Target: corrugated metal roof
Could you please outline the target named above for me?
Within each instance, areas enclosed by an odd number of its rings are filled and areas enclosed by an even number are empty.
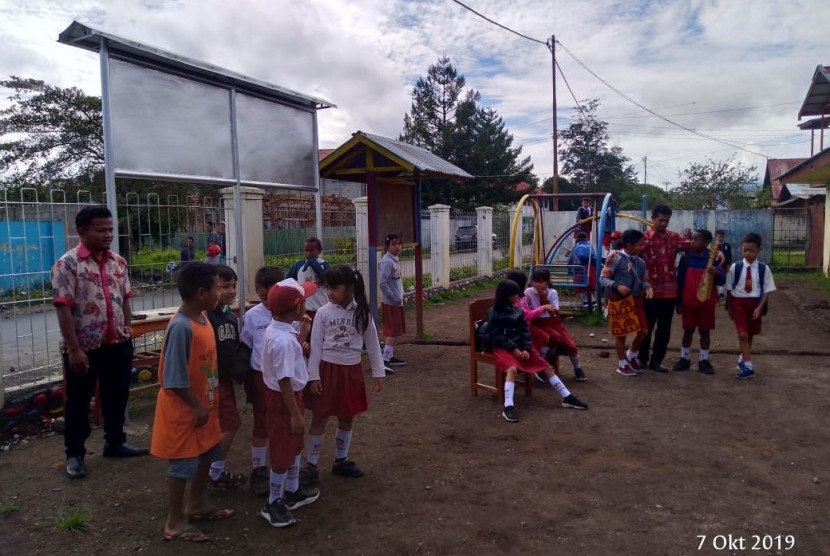
[[[772,192],[772,197],[775,201],[779,198],[782,186],[779,177],[806,160],[806,158],[792,158],[790,159],[768,159],[766,169],[764,180],[764,186],[771,186]]]
[[[830,66],[818,65],[813,76],[804,101],[798,115],[799,120],[805,116],[819,116],[830,111]]]
[[[785,184],[782,188],[778,203],[774,206],[781,207],[796,203],[803,200],[808,200],[814,197],[822,197],[826,196],[826,190],[803,185],[791,184]]]
[[[824,119],[820,118],[815,118],[802,123],[798,124],[798,128],[802,130],[812,130],[830,127],[830,114],[827,114]]]
[[[154,47],[146,45],[105,32],[94,29],[74,20],[59,36],[58,42],[96,52],[100,51],[102,40],[106,40],[110,52],[112,56],[130,61],[147,64],[166,71],[204,80],[220,86],[233,87],[242,91],[252,92],[264,97],[303,107],[307,110],[334,107],[333,103],[259,80],[222,68],[191,59]]]
[[[432,153],[427,149],[399,141],[359,131],[353,136],[362,136],[410,164],[420,173],[470,179],[474,178],[471,174]]]
[[[783,174],[779,175],[778,180],[783,183],[809,184],[812,187],[826,187],[830,186],[830,147],[809,158],[804,160]]]

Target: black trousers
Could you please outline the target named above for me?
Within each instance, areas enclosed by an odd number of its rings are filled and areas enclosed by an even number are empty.
[[[650,361],[654,363],[662,363],[666,354],[671,335],[671,326],[677,300],[673,299],[644,299],[645,311],[649,326],[648,335],[640,348],[638,359],[644,366]],[[649,350],[651,346],[651,357],[649,360]]]
[[[99,384],[99,391],[104,428],[104,438],[109,445],[121,445],[127,440],[123,429],[130,385],[133,354],[133,345],[131,339],[121,343],[105,345],[97,349],[86,352],[89,362],[89,372],[83,376],[69,370],[68,353],[63,356],[64,373],[66,381],[65,404],[64,408],[65,428],[64,432],[66,457],[82,456],[86,453],[85,442],[91,432],[89,417],[89,406],[95,390],[96,378]]]

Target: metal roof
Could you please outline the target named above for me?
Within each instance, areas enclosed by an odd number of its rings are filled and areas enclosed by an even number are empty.
[[[818,65],[813,76],[804,101],[798,115],[799,120],[805,116],[819,116],[830,111],[830,66]]]
[[[154,47],[143,44],[92,28],[74,20],[59,36],[58,42],[96,52],[100,51],[102,41],[106,40],[111,56],[176,74],[256,94],[266,98],[306,108],[319,109],[337,106],[329,101],[303,94],[215,66],[191,59]]]
[[[807,160],[806,158],[790,158],[788,159],[768,159],[767,162],[763,185],[771,187],[772,197],[775,201],[779,198],[783,184],[779,180],[780,176],[784,174],[793,168]]]
[[[352,137],[364,137],[377,145],[410,164],[420,173],[427,175],[431,174],[469,179],[474,178],[471,174],[434,154],[427,149],[392,139],[387,138],[376,135],[358,131]]]
[[[784,184],[796,183],[797,184],[808,184],[813,187],[826,187],[830,186],[830,147],[805,160],[778,177],[779,181]]]
[[[825,118],[815,118],[802,123],[798,124],[798,128],[802,130],[814,130],[819,129],[826,128],[830,127],[830,114],[827,114]]]

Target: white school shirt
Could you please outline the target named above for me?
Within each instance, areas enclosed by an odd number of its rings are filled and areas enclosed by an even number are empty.
[[[345,308],[330,302],[319,309],[316,313],[310,339],[311,350],[308,365],[309,381],[320,380],[320,362],[324,361],[339,365],[353,365],[361,362],[362,349],[365,344],[370,360],[373,378],[385,377],[384,363],[379,343],[376,326],[370,314],[369,323],[362,335],[355,326],[355,311],[357,304],[353,301]]]
[[[758,263],[757,258],[751,265],[743,258],[743,269],[735,284],[735,270],[736,262],[731,265],[726,278],[726,288],[735,298],[760,298],[762,294],[760,290],[760,280]],[[764,293],[775,291],[776,289],[774,281],[770,267],[767,264],[764,276]],[[752,288],[750,293],[745,292],[746,271],[751,271]]]
[[[261,366],[262,348],[265,332],[272,320],[272,313],[262,302],[244,314],[240,341],[249,347],[252,351],[250,364],[253,370],[261,372],[262,368]]]
[[[290,378],[293,392],[304,390],[309,378],[305,359],[293,325],[273,320],[265,331],[263,342],[261,365],[264,383],[269,388],[276,391],[281,391],[279,383],[280,379]]]
[[[538,292],[533,288],[531,287],[526,289],[524,293],[527,306],[531,309],[539,308],[542,304]],[[548,288],[548,304],[552,305],[558,312],[559,309],[559,300],[557,291],[552,288]],[[550,314],[548,312],[544,312],[539,318],[550,318]]]

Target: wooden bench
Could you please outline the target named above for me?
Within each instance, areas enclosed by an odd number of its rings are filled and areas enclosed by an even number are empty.
[[[492,354],[488,352],[480,352],[476,350],[475,325],[476,321],[487,319],[487,312],[493,303],[492,299],[472,301],[469,306],[470,364],[470,381],[471,395],[477,396],[479,390],[497,394],[499,404],[504,404],[504,386],[505,378],[504,374],[495,369],[495,360]],[[485,363],[494,366],[494,380],[492,384],[478,381],[478,363]],[[532,397],[532,386],[533,378],[528,374],[519,372],[516,381],[524,383],[526,397]]]

